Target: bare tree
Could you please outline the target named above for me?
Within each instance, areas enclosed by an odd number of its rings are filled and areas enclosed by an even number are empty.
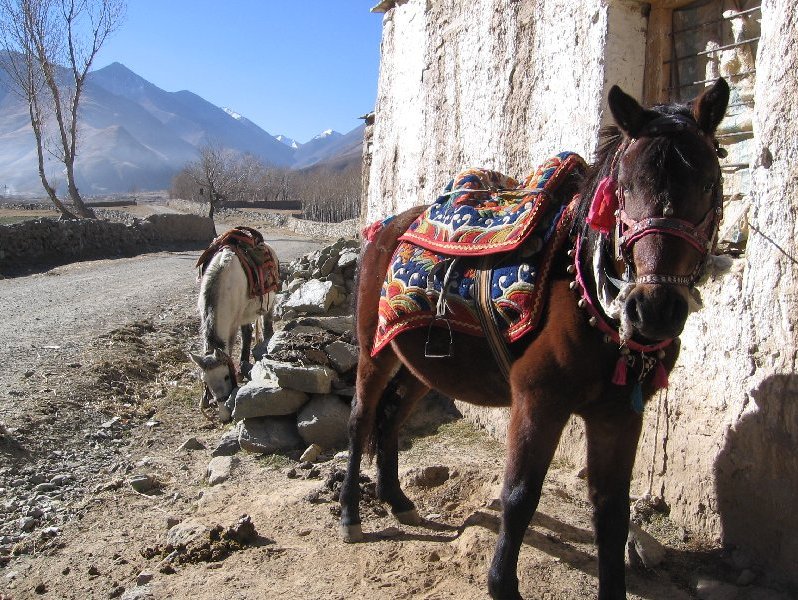
[[[75,182],[74,165],[77,153],[78,131],[78,110],[87,75],[95,57],[109,35],[119,27],[124,15],[125,7],[124,0],[0,0],[0,36],[3,46],[2,65],[17,86],[16,92],[27,102],[37,148],[39,174],[45,191],[64,216],[74,216],[57,197],[55,188],[48,179],[44,164],[45,153],[50,153],[63,163],[69,197],[77,214],[83,217],[94,217],[93,212],[84,204]],[[48,124],[55,120],[55,133],[48,133]]]
[[[242,155],[217,143],[208,143],[199,148],[200,155],[199,159],[187,165],[183,171],[200,187],[200,195],[207,198],[209,205],[208,217],[212,218],[219,205],[226,200],[240,199],[245,196],[250,186],[264,167],[254,156],[247,154]]]

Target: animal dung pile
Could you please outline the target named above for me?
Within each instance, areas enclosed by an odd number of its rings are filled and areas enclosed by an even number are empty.
[[[225,404],[219,407],[220,420],[234,422],[233,431],[227,433],[215,454],[228,454],[239,449],[266,454],[296,451],[315,445],[327,452],[346,447],[348,423],[359,351],[353,336],[353,319],[349,310],[358,253],[358,241],[341,239],[334,244],[293,261],[284,274],[283,290],[278,296],[275,312],[274,336],[254,348],[255,363],[250,372],[250,381],[233,391]],[[231,447],[230,440],[235,435],[238,447]]]

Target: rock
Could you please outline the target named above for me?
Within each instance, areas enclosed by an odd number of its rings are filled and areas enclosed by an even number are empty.
[[[441,465],[434,465],[425,467],[411,469],[405,474],[404,479],[407,485],[427,488],[440,486],[448,480],[450,476],[449,467]]]
[[[299,366],[284,362],[267,359],[259,362],[253,369],[253,374],[257,372],[257,380],[253,377],[257,382],[266,385],[271,385],[282,388],[310,393],[325,394],[330,392],[333,379],[337,376],[334,370],[319,365]]]
[[[197,521],[184,521],[174,526],[167,532],[166,539],[167,545],[176,548],[189,545],[193,541],[205,535],[210,529]]]
[[[26,533],[31,531],[35,528],[36,520],[32,517],[25,517],[18,520],[17,525],[18,523],[18,528],[21,532]]]
[[[70,482],[74,481],[74,476],[70,474],[61,474],[51,477],[50,483],[58,486],[62,486]]]
[[[315,444],[311,444],[303,453],[300,458],[300,462],[315,462],[321,453],[322,449],[319,445]]]
[[[290,349],[295,345],[297,336],[307,334],[314,335],[323,333],[324,329],[318,327],[306,325],[297,325],[291,328],[287,327],[281,331],[274,334],[267,345],[267,354],[276,354]]]
[[[353,316],[349,315],[345,316],[314,317],[307,320],[320,327],[337,335],[352,331],[354,324]]]
[[[325,347],[324,351],[328,356],[333,367],[340,375],[349,371],[357,365],[359,354],[359,350],[357,346],[340,341],[335,341]]]
[[[149,587],[150,586],[142,586],[140,587],[135,587],[128,590],[122,595],[121,600],[153,600],[155,597]]]
[[[332,302],[332,306],[340,306],[345,305],[348,297],[345,287],[340,285],[333,285],[332,292],[334,294]]]
[[[330,394],[312,395],[310,401],[300,410],[297,416],[297,428],[302,439],[309,444],[316,444],[324,448],[332,449],[346,446],[348,442],[348,424],[351,408],[349,404],[341,400],[338,396]]]
[[[187,451],[202,450],[206,447],[195,437],[190,437],[183,442],[178,449],[179,450]]]
[[[117,585],[113,587],[109,593],[109,598],[113,598],[112,599],[121,597],[124,593],[125,592],[125,588],[121,586]]]
[[[54,491],[57,487],[54,483],[45,482],[47,483],[42,483],[35,486],[34,490],[38,492],[46,493],[47,492]]]
[[[328,281],[324,282],[316,279],[312,279],[304,283],[295,291],[290,296],[283,306],[286,309],[292,309],[298,312],[302,312],[310,314],[322,314],[328,311],[334,299],[333,283]]]
[[[168,530],[170,529],[181,522],[181,519],[173,515],[167,515],[166,519],[165,517],[166,529]]]
[[[232,467],[235,461],[235,458],[230,456],[219,456],[212,458],[207,468],[207,475],[208,485],[213,486],[225,482],[230,476]]]
[[[136,491],[140,493],[145,494],[152,491],[159,486],[156,479],[150,475],[144,474],[140,475],[135,475],[128,480],[129,485]]]
[[[90,565],[87,572],[89,576],[95,577],[100,575],[100,572],[98,568],[94,565]]]
[[[702,578],[697,581],[696,588],[696,594],[700,600],[737,600],[739,594],[739,590],[736,586],[713,579]]]
[[[307,394],[301,391],[255,382],[250,382],[239,389],[235,402],[235,408],[232,414],[233,419],[237,421],[255,417],[278,416],[296,413],[308,400]]]
[[[289,282],[286,289],[290,295],[292,293],[295,291],[305,283],[305,279],[298,277]]]
[[[326,277],[331,274],[337,265],[339,257],[336,255],[332,255],[327,258],[319,268],[320,274],[322,277]]]
[[[240,448],[248,452],[271,454],[277,452],[283,452],[301,447],[303,443],[297,432],[296,421],[294,417],[261,417],[243,420],[239,437]]]
[[[358,252],[348,251],[344,251],[339,257],[337,263],[337,267],[340,269],[344,269],[355,266],[357,263],[359,254]]]
[[[211,452],[211,456],[231,456],[238,452],[241,448],[238,440],[240,432],[240,424],[237,425],[225,433],[221,438],[215,449]]]
[[[665,558],[666,548],[652,536],[645,531],[636,523],[630,522],[629,531],[627,542],[627,556],[629,563],[633,566],[642,566],[648,569],[652,569],[659,565]]]

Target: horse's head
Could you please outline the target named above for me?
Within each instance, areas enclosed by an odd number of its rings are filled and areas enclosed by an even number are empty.
[[[202,381],[218,403],[224,403],[229,396],[236,384],[235,371],[230,359],[222,350],[216,349],[213,352],[202,356],[191,353],[189,355],[190,359],[200,368]]]
[[[655,341],[676,337],[682,332],[688,312],[688,294],[703,272],[706,259],[714,244],[722,212],[721,174],[718,157],[723,151],[719,150],[713,134],[724,115],[729,100],[729,88],[725,80],[719,79],[699,97],[686,105],[667,105],[646,109],[615,85],[609,93],[609,107],[622,135],[609,163],[607,196],[615,189],[613,226],[616,268],[619,278],[627,282],[619,318],[627,331]]]

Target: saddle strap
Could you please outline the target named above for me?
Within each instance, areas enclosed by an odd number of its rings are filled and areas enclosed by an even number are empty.
[[[493,314],[491,294],[493,264],[496,256],[488,255],[480,258],[477,268],[476,286],[477,290],[477,308],[476,312],[492,353],[503,375],[508,382],[512,360],[510,352]]]

